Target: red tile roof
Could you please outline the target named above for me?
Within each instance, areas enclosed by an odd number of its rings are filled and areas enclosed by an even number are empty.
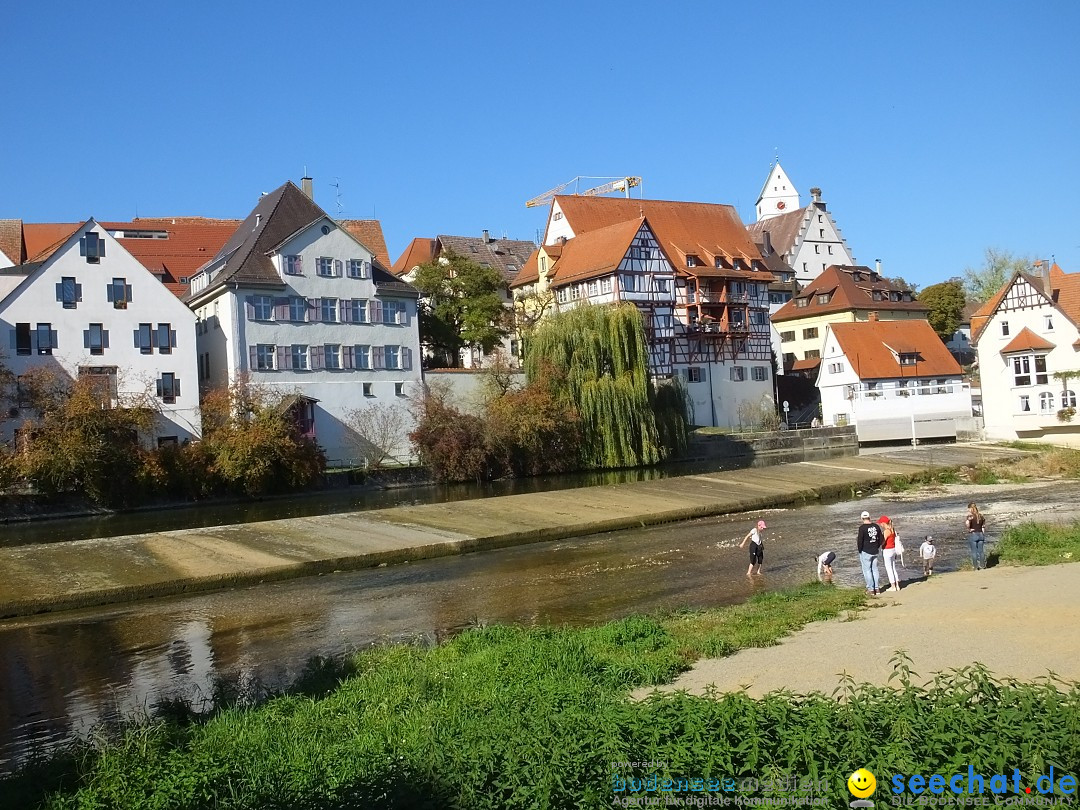
[[[639,221],[644,216],[677,274],[686,269],[686,256],[695,255],[705,266],[714,267],[717,256],[729,263],[731,259],[741,259],[748,265],[752,262],[761,262],[760,253],[734,208],[728,205],[706,203],[565,195],[554,198],[576,237],[620,222]],[[723,275],[732,278],[753,278],[768,282],[774,279],[765,269],[756,272],[748,268],[744,270],[729,269]]]
[[[960,366],[928,322],[923,320],[904,320],[900,321],[874,321],[830,324],[829,326],[840,347],[861,380],[947,376],[961,375]],[[895,353],[918,353],[916,365],[901,367]]]
[[[817,315],[856,310],[880,312],[897,311],[921,313],[929,311],[927,307],[913,298],[907,301],[873,300],[873,291],[905,293],[910,291],[903,290],[865,266],[852,266],[832,265],[818,275],[815,279],[770,317],[774,323],[801,319]],[[818,296],[827,294],[831,296],[827,303],[819,303]],[[798,299],[807,299],[808,303],[803,307],[798,306]]]
[[[817,368],[821,362],[821,358],[803,358],[805,359],[795,360],[792,364],[790,370],[796,372],[808,371]]]
[[[23,263],[22,221],[17,219],[5,219],[0,221],[0,250],[13,264],[17,265]]]
[[[1024,327],[1001,351],[1002,354],[1017,352],[1036,350],[1050,350],[1056,347],[1054,344],[1037,335],[1030,328]]]
[[[337,223],[372,252],[376,258],[386,269],[391,267],[387,249],[380,221],[376,220],[342,220]]]
[[[539,254],[541,249],[537,248],[530,255],[520,272],[511,284],[512,288],[520,287],[529,284],[538,282],[539,278]]]
[[[400,276],[407,273],[416,266],[430,262],[434,257],[436,239],[418,237],[413,239],[402,254],[392,265],[393,274]]]
[[[613,273],[620,265],[645,219],[616,222],[606,227],[582,233],[567,241],[562,247],[561,256],[550,271],[549,278],[552,287],[559,287],[571,282],[584,280]]]

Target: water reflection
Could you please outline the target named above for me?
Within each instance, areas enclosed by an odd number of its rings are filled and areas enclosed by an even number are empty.
[[[914,503],[886,498],[763,512],[768,524],[763,577],[746,578],[747,552],[735,546],[760,514],[720,517],[428,561],[403,566],[302,579],[232,591],[0,622],[0,770],[29,754],[149,707],[166,695],[197,700],[209,690],[212,675],[273,688],[293,681],[313,654],[336,656],[382,640],[439,639],[473,623],[588,624],[639,612],[711,606],[742,601],[755,592],[801,583],[814,577],[817,553],[836,550],[838,585],[862,586],[853,544],[860,510],[890,514],[905,539],[932,533],[940,540],[936,571],[947,574],[967,558],[960,527],[968,497],[963,492]],[[1043,520],[1075,514],[1080,484],[1060,484],[981,496],[998,535],[1005,525],[1038,515]],[[904,575],[912,579],[922,572],[913,558]]]

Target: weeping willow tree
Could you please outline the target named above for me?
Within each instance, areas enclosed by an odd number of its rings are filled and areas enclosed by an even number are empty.
[[[666,393],[658,398],[648,375],[648,354],[642,315],[633,304],[613,306],[580,306],[545,319],[534,331],[525,363],[529,382],[548,385],[557,398],[575,409],[580,416],[582,432],[581,463],[587,467],[611,468],[654,464],[685,445],[685,407],[680,419],[669,411],[685,402],[685,395]],[[663,432],[658,428],[657,405],[663,410]]]

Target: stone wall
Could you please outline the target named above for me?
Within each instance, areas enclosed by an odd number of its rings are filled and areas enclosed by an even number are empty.
[[[854,454],[859,448],[856,428],[850,425],[839,427],[827,427],[755,433],[731,434],[712,434],[697,432],[692,433],[685,459],[698,460],[755,455],[766,453],[795,453],[809,451],[850,449]]]

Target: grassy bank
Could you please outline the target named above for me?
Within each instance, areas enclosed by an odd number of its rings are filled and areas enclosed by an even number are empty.
[[[633,703],[626,698],[629,688],[666,682],[700,656],[729,653],[746,646],[768,645],[807,622],[860,609],[862,594],[815,584],[784,592],[764,594],[739,607],[650,618],[635,617],[587,629],[494,627],[472,630],[437,648],[386,647],[354,656],[344,681],[277,698],[251,710],[227,709],[199,719],[179,717],[131,727],[109,743],[51,763],[0,785],[0,801],[11,807],[86,808],[447,808],[587,808],[612,806],[619,780],[650,775],[711,779],[769,778],[787,773],[829,781],[830,806],[846,805],[845,776],[860,765],[884,773],[933,773],[970,764],[987,774],[1012,765],[1034,772],[1052,762],[1074,774],[1080,761],[1080,690],[995,682],[984,672],[972,669],[923,689],[905,683],[900,692],[846,684],[848,700],[775,694],[758,701],[737,693],[714,699],[675,693]],[[612,766],[624,762],[663,762],[658,768]]]
[[[1068,562],[1080,561],[1080,523],[1065,525],[1027,523],[1007,529],[990,556],[990,562],[1011,565],[1049,565]]]

